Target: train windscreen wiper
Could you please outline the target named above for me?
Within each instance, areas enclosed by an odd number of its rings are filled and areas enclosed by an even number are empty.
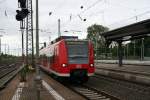
[[[86,55],[71,55],[68,57],[73,58],[84,58],[88,56]]]

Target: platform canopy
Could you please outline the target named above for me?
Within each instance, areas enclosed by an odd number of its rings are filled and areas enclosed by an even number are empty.
[[[149,19],[139,22],[126,26],[113,30],[103,33],[102,36],[104,36],[107,42],[108,41],[125,41],[132,40],[145,37],[150,36],[150,19]]]

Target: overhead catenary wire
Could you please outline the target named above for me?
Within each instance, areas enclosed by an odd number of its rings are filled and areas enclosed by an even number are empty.
[[[149,13],[150,13],[150,9],[149,11],[147,11],[143,13],[130,17],[119,21],[113,23],[107,26],[110,26],[123,22],[127,21],[131,19],[138,19],[135,17],[140,17]]]
[[[105,0],[105,3],[110,5],[111,6],[119,7],[117,6],[128,9],[129,10],[135,11],[136,13],[137,10],[146,9],[150,8],[150,6],[145,7],[141,8],[136,8],[130,7],[123,5],[118,2],[117,3],[113,3],[107,2],[110,0]]]
[[[78,16],[80,20],[84,18],[81,17],[81,13],[82,14],[86,12],[90,9],[97,5],[98,4],[102,1],[104,0],[98,0],[89,6],[87,8],[76,15],[74,15],[74,17],[72,19],[78,18]],[[63,24],[61,27],[65,27],[67,24],[68,23],[71,21],[69,20],[64,23]]]
[[[149,7],[144,7],[144,8],[131,8],[131,7],[128,7],[120,4],[112,4],[112,3],[108,3],[107,0],[105,0],[105,3],[107,3],[107,4],[115,5],[116,6],[116,5],[128,9],[135,11],[136,12],[136,11],[141,9],[149,8]],[[119,21],[118,22],[115,22],[116,25],[118,23],[123,21],[126,21],[131,19],[136,18],[137,21],[138,17],[142,16],[147,14],[150,13],[150,11],[146,11],[146,12],[134,16],[129,18],[131,18],[123,19],[123,20]],[[91,16],[97,15],[97,13],[94,14],[91,14]],[[99,13],[104,13],[104,10],[103,11],[102,10]],[[111,25],[114,25],[114,23],[112,24]],[[110,26],[110,25],[109,26]]]
[[[0,0],[0,4],[5,2],[7,0]]]
[[[79,18],[81,20],[86,21],[86,20],[84,17],[83,19],[81,15],[86,12],[90,9],[94,7],[102,1],[104,0],[98,0],[96,1],[87,7],[85,10],[81,11],[77,14],[73,14],[71,13],[68,18],[68,20],[63,23],[62,23],[61,27],[63,28],[64,27],[69,23],[72,22],[70,21],[77,18]],[[56,11],[57,7],[59,7],[59,10],[61,6],[57,6],[52,12]],[[62,2],[58,5],[62,5],[63,2]],[[86,3],[89,1],[87,0],[85,3]],[[84,8],[85,8],[85,7],[84,6]],[[71,16],[71,17],[70,18],[70,16]],[[72,20],[70,20],[70,19],[71,19]]]
[[[53,9],[49,12],[49,16],[55,14],[57,10],[57,9],[61,9],[61,6],[62,8],[64,1],[65,3],[65,0],[61,0],[63,1],[61,2]],[[54,12],[55,12],[55,13],[54,14]],[[50,15],[50,13],[51,13],[51,14]]]
[[[68,20],[67,20],[63,22],[63,19],[62,22],[62,27],[61,25],[62,28],[66,26],[70,23],[73,22],[71,21],[77,18],[81,19],[80,20],[84,18],[83,15],[84,17],[84,13],[88,12],[91,8],[94,8],[98,3],[99,5],[100,1],[105,1],[105,3],[112,5],[110,6],[114,6],[115,5],[116,7],[116,5],[127,9],[131,10],[136,12],[136,10],[141,10],[138,8],[134,8],[133,6],[133,8],[129,6],[129,8],[127,5],[123,5],[117,2],[117,4],[115,3],[114,5],[114,1],[113,4],[111,2],[107,2],[107,0],[97,0],[93,3],[90,4],[92,5],[89,5],[86,9],[86,6],[84,4],[82,5],[83,7],[82,11],[81,11],[77,14],[70,13],[72,14],[68,15]],[[97,16],[98,14],[99,13],[100,14],[102,14],[104,18],[104,13],[106,10],[104,9],[100,10],[102,11],[97,11],[98,13],[97,13],[89,14],[88,16],[91,16],[89,17],[93,16]],[[131,18],[136,18],[134,17],[138,15],[136,15]],[[87,4],[88,0],[87,0],[83,0],[86,1]],[[87,16],[86,14],[86,18]],[[71,15],[71,19],[70,17]]]
[[[84,13],[98,4],[102,1],[104,0],[98,0],[92,4],[84,10],[79,13],[79,14],[83,14]]]
[[[84,0],[84,5],[87,5],[90,0]],[[94,0],[92,0],[92,1],[93,1]]]
[[[51,8],[49,12],[48,13],[49,17],[52,17],[50,16],[56,15],[57,11],[57,9],[61,9],[61,7],[62,7],[64,2],[66,1],[64,0],[62,0],[57,6],[52,9]],[[52,26],[52,27],[56,25],[56,23],[54,23],[51,25],[50,26]],[[46,26],[49,26],[49,24],[50,23],[47,23]],[[45,29],[48,30],[49,32],[49,29]],[[49,22],[50,21],[46,21],[48,22]],[[58,17],[58,19],[59,19],[59,18]],[[54,29],[53,28],[53,30],[54,30]]]
[[[131,10],[136,10],[136,8],[133,8],[125,6],[121,4],[111,3],[106,0],[105,3],[106,3],[112,6],[117,6],[118,8],[118,6]]]

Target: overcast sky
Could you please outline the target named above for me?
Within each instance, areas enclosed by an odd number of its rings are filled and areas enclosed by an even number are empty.
[[[58,34],[57,27],[57,21],[60,17],[61,23],[61,31],[62,35],[76,35],[80,37],[78,38],[85,38],[87,34],[86,31],[87,27],[93,24],[100,24],[108,27],[112,29],[120,27],[146,19],[150,18],[150,0],[39,0],[39,26],[40,30],[43,30],[43,32],[40,31],[40,42],[44,42],[44,41],[48,42],[50,38],[52,40],[57,37],[57,32]],[[21,46],[21,34],[19,30],[19,24],[20,23],[15,20],[16,11],[18,8],[18,0],[0,0],[0,34],[4,35],[3,36],[2,39],[2,48],[4,52],[4,44],[9,44],[11,52],[14,52],[14,49],[22,47]],[[33,0],[33,5],[34,9],[33,13],[35,14],[35,1],[37,0]],[[82,32],[74,32],[71,30],[80,31]],[[53,12],[52,13],[49,17],[49,12]],[[82,19],[86,19],[86,21],[80,20]],[[66,30],[70,32],[66,33],[65,32]],[[81,9],[81,6],[83,6],[83,9]],[[19,49],[20,53],[22,52]]]

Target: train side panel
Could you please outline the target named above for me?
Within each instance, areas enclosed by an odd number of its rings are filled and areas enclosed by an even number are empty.
[[[94,60],[94,53],[93,46],[91,42],[89,42],[89,65],[88,72],[89,76],[93,75],[95,71]]]
[[[58,51],[59,55],[58,53],[59,63],[59,67],[58,72],[59,72],[61,76],[69,76],[70,70],[69,66],[68,65],[68,61],[67,52],[67,48],[65,44],[65,41],[61,41],[59,45]]]
[[[50,51],[54,53],[53,54],[50,58],[50,61],[48,62],[50,66],[48,70],[55,74],[57,74],[59,69],[59,56],[58,58],[59,52],[58,51],[59,47],[59,43],[55,43],[57,44],[53,44],[51,47],[52,49],[51,50],[53,51]]]

